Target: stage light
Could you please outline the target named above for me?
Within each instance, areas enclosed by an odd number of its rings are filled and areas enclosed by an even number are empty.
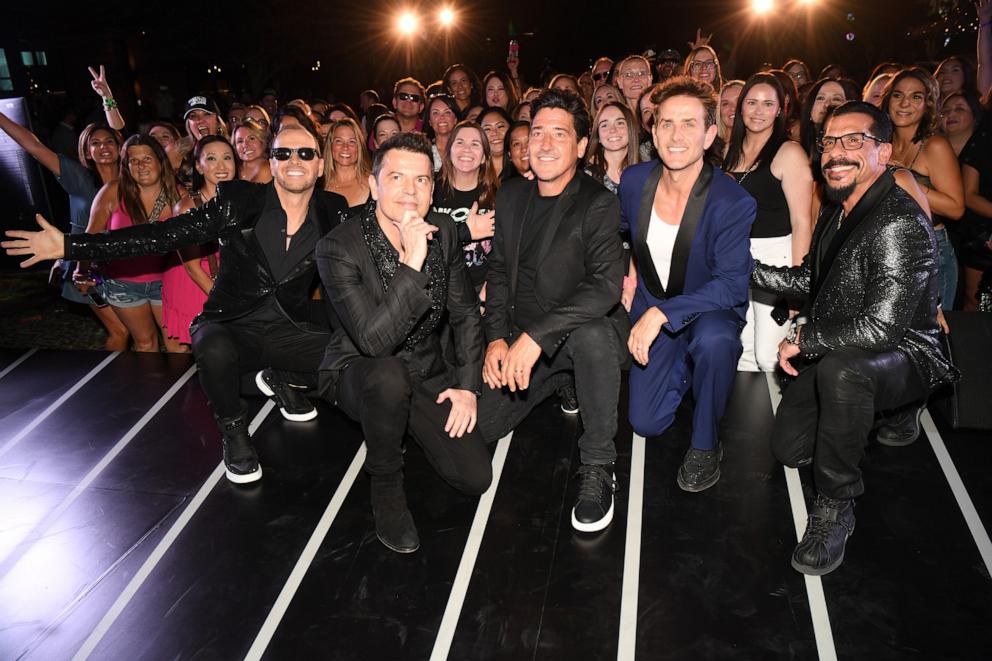
[[[766,13],[770,11],[774,8],[774,0],[752,0],[752,9],[758,14],[762,14]]]
[[[454,22],[455,18],[455,13],[451,8],[445,7],[440,10],[438,15],[439,21],[443,27],[447,27],[451,26]]]
[[[418,26],[418,17],[411,11],[406,11],[399,17],[397,25],[400,32],[405,35],[410,35],[414,33]]]

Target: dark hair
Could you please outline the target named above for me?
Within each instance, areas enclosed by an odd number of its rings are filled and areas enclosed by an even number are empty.
[[[423,119],[423,130],[432,141],[437,137],[433,127],[430,122],[430,114],[432,106],[436,102],[444,103],[453,113],[454,122],[457,124],[460,112],[454,97],[448,94],[439,94],[429,98],[425,105]]]
[[[621,114],[627,125],[628,144],[626,148],[627,152],[619,167],[621,171],[631,165],[638,163],[639,159],[639,123],[627,105],[618,101],[611,101],[600,107],[596,114],[595,121],[591,129],[590,141],[587,149],[586,162],[590,176],[602,183],[607,175],[608,164],[605,155],[605,149],[599,139],[598,124],[600,117],[607,108],[616,108]]]
[[[512,113],[519,100],[519,91],[515,83],[506,73],[495,71],[491,71],[484,76],[482,83],[482,89],[483,103],[485,107],[489,107],[485,91],[489,81],[494,78],[498,79],[503,85],[508,98],[506,110]]]
[[[572,118],[577,141],[590,137],[591,118],[585,104],[578,94],[569,91],[549,88],[542,91],[531,103],[531,115],[532,123],[542,109],[561,109],[569,113]]]
[[[464,64],[457,63],[448,67],[444,72],[442,78],[444,92],[451,93],[449,82],[450,78],[455,72],[460,71],[464,72],[468,77],[471,87],[468,106],[466,106],[466,110],[476,105],[480,105],[480,92],[481,84],[476,74]]]
[[[157,140],[146,134],[136,134],[126,140],[121,148],[120,169],[120,177],[118,189],[118,201],[125,209],[133,224],[143,224],[148,222],[148,217],[141,200],[139,186],[130,172],[127,151],[131,147],[143,146],[149,148],[158,162],[161,171],[160,180],[161,189],[165,195],[167,204],[164,211],[171,210],[179,200],[177,184],[173,168],[165,152]]]
[[[234,167],[234,179],[238,179],[240,161],[232,144],[221,136],[217,135],[212,135],[201,138],[194,147],[192,156],[194,164],[198,162],[205,147],[211,144],[218,143],[222,143],[228,147],[232,152]],[[191,177],[192,190],[197,191],[201,189],[205,183],[205,176],[194,167]]]
[[[282,125],[285,117],[289,116],[295,118],[303,128],[314,137],[319,153],[322,142],[316,126],[312,118],[302,109],[295,105],[285,105],[279,109],[271,125],[271,131],[274,139],[282,129]]]
[[[349,118],[357,122],[361,122],[354,109],[347,104],[342,102],[329,104],[325,117],[329,118],[331,113],[335,111],[339,111],[345,114]]]
[[[788,127],[789,122],[794,121],[799,119],[801,111],[801,105],[799,101],[798,89],[794,79],[783,69],[771,69],[763,73],[770,74],[775,76],[781,85],[784,93],[785,103],[783,107],[783,113],[786,117],[786,124]]]
[[[849,114],[862,114],[867,115],[871,118],[872,122],[869,128],[871,135],[884,143],[891,143],[893,134],[893,125],[888,113],[867,102],[856,100],[846,102],[840,106],[833,109],[824,121],[824,125],[830,119]]]
[[[828,64],[822,68],[818,74],[817,79],[829,78],[841,78],[845,77],[845,71],[839,64]],[[838,75],[832,76],[828,75],[832,69],[836,69]]]
[[[900,71],[889,80],[884,89],[880,104],[880,108],[886,113],[890,113],[891,98],[896,85],[904,79],[912,78],[920,82],[924,88],[925,96],[925,110],[913,138],[914,143],[922,141],[934,133],[939,111],[937,105],[939,101],[939,88],[935,79],[928,71],[920,67],[909,67]]]
[[[165,128],[173,137],[173,139],[177,141],[181,139],[182,135],[178,128],[173,123],[166,121],[157,121],[147,126],[144,132],[150,135],[151,131],[156,128]]]
[[[723,162],[723,169],[728,172],[734,171],[743,164],[743,145],[747,130],[743,120],[742,108],[749,91],[758,85],[766,85],[772,88],[777,98],[779,105],[779,111],[774,120],[771,134],[755,159],[752,167],[771,161],[775,156],[782,144],[788,139],[784,104],[785,96],[781,83],[775,75],[767,72],[753,74],[746,82],[738,99],[735,117],[726,155]]]
[[[825,84],[832,82],[840,85],[845,95],[846,100],[861,99],[861,94],[855,83],[849,79],[835,78],[820,78],[807,90],[803,100],[803,105],[800,120],[800,143],[809,154],[813,155],[816,147],[817,134],[821,127],[816,126],[811,117],[812,109],[818,93]],[[814,167],[814,174],[819,170]]]
[[[90,139],[94,133],[102,131],[110,134],[116,145],[117,150],[119,151],[124,141],[121,133],[117,130],[103,124],[91,123],[86,126],[80,135],[78,142],[78,157],[80,164],[84,166],[96,175],[96,166],[94,161],[90,158],[88,145]],[[96,179],[100,185],[99,177],[97,174]]]
[[[492,208],[495,202],[495,197],[500,181],[492,161],[491,152],[488,140],[480,125],[475,121],[463,120],[454,127],[442,158],[442,166],[439,179],[439,185],[444,186],[450,195],[454,195],[454,169],[451,151],[459,132],[466,129],[476,130],[480,134],[483,150],[483,159],[479,169],[477,177],[480,190],[477,202],[481,208]]]
[[[378,128],[378,126],[381,122],[389,120],[395,122],[399,127],[399,122],[396,116],[390,112],[384,112],[373,120],[370,133],[373,140]]]
[[[880,63],[874,67],[868,79],[870,81],[874,80],[875,78],[884,73],[893,74],[904,68],[901,64],[889,61]]]
[[[651,100],[655,107],[655,120],[656,124],[658,109],[664,101],[677,96],[686,96],[695,98],[701,102],[704,108],[704,120],[706,129],[716,124],[718,104],[716,92],[711,85],[686,75],[674,76],[661,83],[652,95]]]
[[[417,87],[422,98],[425,94],[425,89],[422,83],[412,77],[408,76],[395,81],[393,89],[393,98],[399,92],[399,88],[403,85],[412,85]]]
[[[960,91],[962,92],[955,92],[950,94],[942,100],[940,108],[941,115],[943,115],[943,109],[947,102],[954,98],[959,97],[963,99],[969,107],[974,119],[974,124],[976,128],[985,113],[985,111],[979,99],[974,91],[968,92]]]
[[[789,68],[797,65],[802,68],[806,82],[810,82],[811,74],[809,67],[803,60],[796,58],[791,58],[784,63],[781,68],[793,81],[794,79],[788,72]]]
[[[407,132],[402,132],[385,141],[377,150],[374,156],[372,164],[372,175],[377,179],[382,167],[382,161],[388,152],[394,150],[400,150],[423,155],[433,164],[433,155],[430,143],[423,133]]]
[[[975,67],[968,58],[958,55],[952,55],[941,61],[935,68],[933,73],[935,80],[941,68],[953,61],[957,62],[962,68],[963,82],[960,92],[968,93],[972,93],[976,92],[976,76]]]

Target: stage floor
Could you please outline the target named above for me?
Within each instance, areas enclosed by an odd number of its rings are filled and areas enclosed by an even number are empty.
[[[842,568],[822,579],[800,576],[788,563],[799,530],[804,529],[810,474],[782,469],[767,448],[779,388],[761,374],[739,374],[722,434],[725,452],[720,483],[699,495],[680,491],[674,477],[688,443],[689,409],[662,438],[640,439],[621,416],[615,519],[599,536],[574,533],[569,523],[580,421],[548,401],[494,448],[494,484],[482,498],[461,496],[436,477],[413,442],[406,453],[406,485],[423,546],[415,555],[392,554],[375,539],[360,428],[323,402],[317,421],[288,423],[261,398],[251,400],[252,429],[265,474],[261,483],[241,488],[223,478],[218,434],[189,355],[0,350],[0,659],[72,659],[525,659],[988,659],[992,636],[992,544],[992,434],[955,432],[925,416],[926,431],[911,447],[889,448],[872,443],[864,463],[866,495],[857,502],[857,525]]]

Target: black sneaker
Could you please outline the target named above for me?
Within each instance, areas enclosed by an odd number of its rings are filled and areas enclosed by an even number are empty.
[[[614,471],[614,463],[604,465],[582,464],[577,474],[580,479],[577,498],[571,517],[573,528],[581,532],[597,532],[606,528],[612,521],[614,510],[614,500],[613,495],[617,487]]]
[[[817,495],[812,511],[809,516],[807,528],[803,537],[794,550],[791,563],[796,570],[804,574],[818,576],[824,575],[833,571],[842,564],[847,539],[854,530],[855,522],[853,511],[853,500],[839,500]]]
[[[386,475],[373,475],[371,479],[371,496],[377,537],[381,543],[394,552],[403,553],[412,553],[419,549],[419,535],[406,502],[402,471],[397,471]]]
[[[722,446],[719,442],[714,450],[700,450],[690,447],[686,454],[678,472],[677,479],[678,486],[685,491],[692,492],[699,492],[709,488],[717,483],[720,477],[720,463],[723,454]]]
[[[880,444],[892,447],[900,447],[909,445],[916,441],[920,434],[920,419],[926,405],[918,406],[914,405],[907,409],[888,418],[878,430],[877,439]]]
[[[303,393],[307,387],[293,385],[284,380],[275,369],[265,369],[257,373],[255,381],[260,391],[267,396],[275,399],[284,418],[291,421],[301,422],[312,420],[317,417],[317,410]]]
[[[574,382],[572,382],[559,388],[558,393],[561,405],[561,409],[564,413],[572,415],[579,413],[579,404],[577,398]]]
[[[244,414],[231,418],[219,419],[218,423],[222,432],[223,459],[225,466],[225,474],[228,480],[237,484],[246,484],[260,480],[262,476],[262,470],[258,458],[247,431],[247,422]]]

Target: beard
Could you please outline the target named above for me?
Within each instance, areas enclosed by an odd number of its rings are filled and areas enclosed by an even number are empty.
[[[851,182],[850,184],[837,188],[832,187],[829,182],[825,188],[825,195],[828,201],[834,204],[840,204],[847,200],[853,192],[856,186],[856,182]]]

